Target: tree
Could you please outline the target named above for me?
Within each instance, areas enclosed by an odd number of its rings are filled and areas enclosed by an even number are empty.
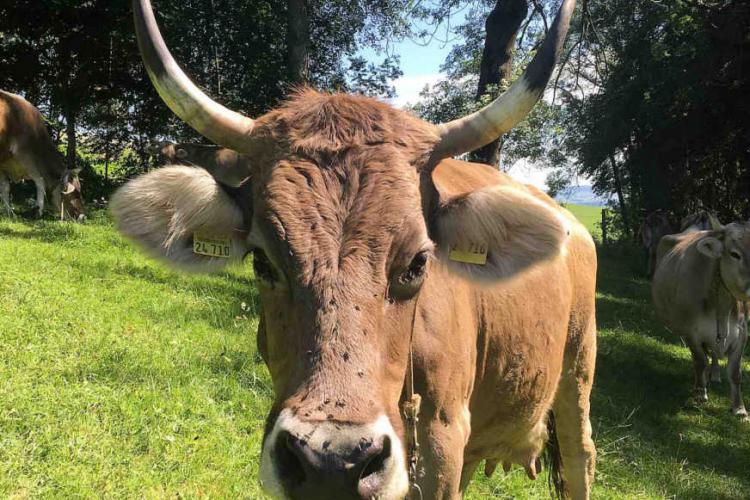
[[[485,25],[486,36],[480,64],[479,78],[477,92],[477,100],[488,94],[493,97],[497,97],[496,93],[491,91],[493,87],[501,92],[506,89],[513,73],[513,55],[517,34],[528,13],[528,6],[526,0],[498,0],[495,6],[488,16]],[[471,156],[477,161],[493,165],[499,165],[502,142],[502,137],[474,152]]]
[[[750,125],[747,118],[750,107],[745,97],[750,89],[749,49],[750,5],[740,1],[680,1],[656,3],[645,0],[590,0],[587,5],[586,19],[587,37],[582,37],[580,57],[586,70],[579,75],[595,89],[587,94],[570,94],[568,102],[571,110],[569,150],[580,159],[583,171],[593,178],[598,192],[617,192],[621,215],[627,231],[633,233],[640,215],[658,209],[669,210],[679,216],[700,208],[714,209],[724,221],[746,218],[750,213],[747,193],[750,186]]]
[[[128,0],[94,0],[83,2],[68,0],[21,0],[0,5],[0,87],[24,95],[49,117],[55,137],[65,138],[69,163],[89,164],[78,155],[82,143],[88,153],[100,154],[108,175],[110,162],[127,157],[128,173],[149,167],[148,146],[158,139],[201,140],[195,133],[172,115],[152,86],[141,63],[133,31],[131,7]],[[268,0],[158,0],[155,11],[166,42],[187,73],[215,99],[250,116],[259,116],[274,106],[291,90],[291,86],[304,80],[321,89],[353,91],[386,96],[394,93],[390,81],[400,75],[397,58],[386,57],[381,64],[369,64],[356,55],[362,46],[376,46],[383,37],[396,37],[406,29],[401,14],[407,6],[407,0],[362,0],[355,2],[340,0],[298,0],[296,5],[306,7],[309,20],[309,33],[305,34],[304,19]],[[297,63],[286,57],[289,36],[305,45]],[[290,34],[300,26],[295,38]]]

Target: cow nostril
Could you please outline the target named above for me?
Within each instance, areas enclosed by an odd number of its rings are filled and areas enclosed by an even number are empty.
[[[303,464],[304,454],[302,448],[307,444],[303,441],[298,439],[288,432],[281,432],[278,437],[275,448],[276,458],[276,464],[279,469],[279,475],[288,482],[294,485],[300,485],[305,481],[306,477],[305,469]]]
[[[364,498],[369,498],[374,497],[379,490],[384,478],[381,473],[385,468],[387,459],[391,457],[391,439],[387,436],[383,437],[382,445],[378,451],[372,455],[360,474],[358,485],[358,493]]]

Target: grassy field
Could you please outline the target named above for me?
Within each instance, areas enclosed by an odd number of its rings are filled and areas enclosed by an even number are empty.
[[[255,349],[258,301],[250,268],[239,268],[219,276],[203,277],[179,275],[144,258],[116,234],[106,216],[100,213],[84,226],[66,223],[0,220],[0,498],[184,497],[259,498],[257,471],[264,417],[272,398],[268,374]],[[690,395],[691,371],[688,351],[656,321],[648,300],[648,283],[639,276],[643,264],[626,250],[601,250],[598,299],[599,357],[592,404],[594,436],[600,454],[594,498],[747,498],[750,486],[750,424],[737,421],[728,414],[727,383],[713,389],[710,403],[701,409],[684,404]],[[491,480],[478,476],[467,498],[549,498],[544,476],[532,484],[519,469],[507,475],[499,471]],[[584,213],[582,217],[591,224],[598,216]]]

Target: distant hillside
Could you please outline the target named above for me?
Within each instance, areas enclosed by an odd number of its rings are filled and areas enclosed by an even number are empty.
[[[608,200],[595,194],[591,186],[571,186],[571,187],[563,191],[555,198],[558,202],[566,204],[571,204],[598,207],[602,207],[606,206]]]

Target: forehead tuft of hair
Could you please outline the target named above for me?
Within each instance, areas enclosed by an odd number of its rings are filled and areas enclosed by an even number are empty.
[[[280,107],[257,119],[255,133],[287,146],[292,152],[335,154],[351,148],[371,145],[390,144],[413,151],[414,162],[418,162],[432,150],[439,137],[435,126],[420,119],[405,111],[396,109],[386,103],[364,96],[338,93],[332,94],[322,93],[309,88],[297,89]]]

